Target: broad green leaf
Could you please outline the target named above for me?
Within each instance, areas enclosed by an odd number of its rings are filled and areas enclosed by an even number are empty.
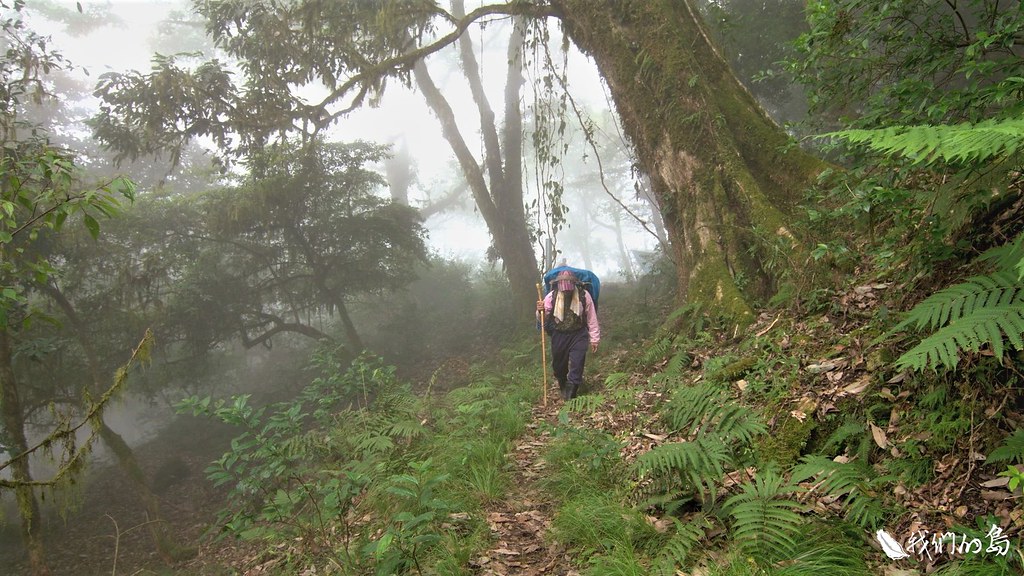
[[[100,227],[98,222],[95,218],[88,214],[83,215],[83,222],[85,226],[94,240],[99,238]]]

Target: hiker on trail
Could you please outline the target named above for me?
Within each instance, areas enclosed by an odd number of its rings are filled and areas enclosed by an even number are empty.
[[[563,270],[556,277],[551,290],[537,305],[538,312],[543,313],[545,331],[551,336],[552,366],[563,400],[574,398],[582,381],[587,349],[596,353],[600,339],[600,329],[594,302],[590,294],[571,271]]]

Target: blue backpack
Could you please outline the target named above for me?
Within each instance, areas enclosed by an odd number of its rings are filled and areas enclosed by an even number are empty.
[[[544,274],[544,294],[551,292],[551,286],[559,272],[567,270],[573,273],[590,295],[593,301],[595,310],[597,310],[600,290],[600,281],[597,275],[588,270],[575,268],[566,266],[561,266],[555,268]]]

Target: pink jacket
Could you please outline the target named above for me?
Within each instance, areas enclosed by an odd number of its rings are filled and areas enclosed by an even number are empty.
[[[589,343],[594,344],[599,343],[601,334],[596,310],[589,292],[583,290],[585,301],[585,306],[589,336]],[[544,297],[544,304],[545,314],[549,316],[553,310],[553,301],[555,292],[551,291]]]

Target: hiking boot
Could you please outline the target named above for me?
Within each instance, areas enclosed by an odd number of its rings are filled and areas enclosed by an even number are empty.
[[[580,384],[578,383],[568,383],[566,386],[566,401],[577,397]]]
[[[556,379],[560,395],[563,400],[566,399],[567,387],[565,381]]]

